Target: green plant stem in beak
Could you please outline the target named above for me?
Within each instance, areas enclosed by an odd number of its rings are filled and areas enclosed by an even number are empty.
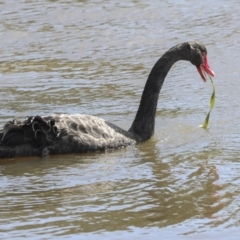
[[[208,124],[210,116],[210,114],[214,106],[215,102],[215,88],[212,78],[208,75],[210,79],[212,85],[213,91],[210,101],[210,109],[208,113],[202,126],[202,128],[207,129]]]

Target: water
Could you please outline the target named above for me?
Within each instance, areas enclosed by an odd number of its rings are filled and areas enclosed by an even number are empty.
[[[154,137],[145,143],[114,152],[95,154],[52,156],[45,160],[35,157],[1,161],[0,170],[0,239],[7,239],[136,239],[187,239],[209,239],[213,237],[220,239],[238,239],[240,214],[239,208],[240,196],[239,122],[240,118],[239,101],[240,72],[239,68],[240,24],[240,3],[234,0],[226,1],[128,1],[72,1],[25,1],[1,0],[0,5],[0,84],[1,114],[0,125],[13,118],[23,118],[28,115],[59,113],[84,113],[101,117],[128,130],[134,117],[147,76],[152,66],[163,53],[175,44],[191,40],[198,40],[207,46],[210,65],[215,72],[216,104],[212,112],[208,132],[197,126],[202,124],[209,109],[209,101],[212,91],[210,82],[203,83],[195,68],[187,62],[178,62],[170,71],[160,95],[156,119],[156,129]]]

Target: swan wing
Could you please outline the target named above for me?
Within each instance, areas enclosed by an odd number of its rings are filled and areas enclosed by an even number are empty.
[[[78,114],[70,115],[62,114],[53,116],[55,120],[55,123],[59,131],[59,134],[56,140],[49,149],[51,153],[56,153],[60,150],[62,153],[69,152],[83,152],[100,151],[110,149],[114,149],[124,147],[136,142],[130,138],[125,131],[108,123],[102,119],[97,117],[82,114]]]
[[[0,157],[28,156],[35,155],[45,155],[49,153],[57,154],[66,153],[72,153],[100,151],[125,147],[135,142],[127,132],[112,124],[108,123],[102,119],[97,117],[81,114],[75,114],[71,115],[67,114],[57,114],[59,115],[46,116],[42,117],[38,116],[32,116],[28,117],[22,122],[14,120],[7,123],[0,132]]]

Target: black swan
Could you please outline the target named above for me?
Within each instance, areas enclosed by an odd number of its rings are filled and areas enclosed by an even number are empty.
[[[206,81],[206,74],[214,77],[214,72],[210,69],[207,59],[207,50],[203,44],[196,42],[186,42],[175,46],[168,50],[156,63],[149,74],[141,99],[138,111],[132,125],[128,131],[122,129],[115,125],[97,117],[80,114],[64,114],[48,116],[28,116],[25,120],[21,122],[17,120],[10,121],[6,123],[0,133],[0,158],[7,158],[21,156],[46,156],[50,154],[79,153],[98,151],[125,147],[131,144],[148,140],[154,133],[155,117],[159,94],[165,78],[168,72],[175,62],[182,60],[189,61],[196,66],[203,80]]]

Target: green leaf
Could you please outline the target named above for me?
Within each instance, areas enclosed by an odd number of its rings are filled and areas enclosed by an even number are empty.
[[[210,114],[214,106],[215,102],[215,87],[212,79],[209,75],[209,79],[210,78],[213,90],[213,91],[210,101],[210,109],[208,113],[202,126],[204,129],[207,129],[208,124],[210,116]]]

